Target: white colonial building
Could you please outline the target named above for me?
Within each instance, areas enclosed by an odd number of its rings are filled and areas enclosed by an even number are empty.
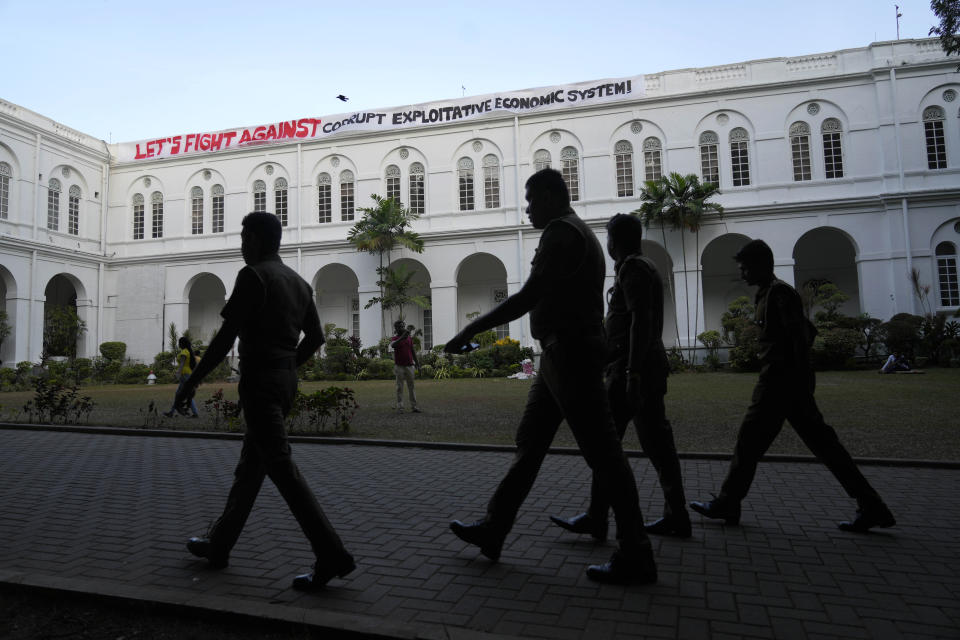
[[[163,348],[169,322],[208,341],[219,324],[218,314],[240,267],[240,220],[256,208],[278,214],[285,226],[281,257],[315,287],[321,319],[358,334],[366,347],[381,339],[380,310],[365,304],[378,293],[375,256],[355,251],[346,235],[374,194],[393,195],[422,215],[414,227],[426,241],[423,254],[395,250],[391,263],[412,266],[432,302],[431,310],[407,309],[408,320],[425,330],[427,345],[445,342],[476,312],[485,312],[522,285],[539,238],[524,216],[523,183],[537,169],[551,165],[566,175],[578,214],[592,224],[603,241],[603,225],[612,214],[638,209],[641,182],[670,172],[693,173],[720,183],[724,218],[708,218],[699,235],[650,227],[645,249],[672,283],[665,341],[686,344],[706,328],[716,328],[730,300],[746,293],[731,257],[747,239],[762,238],[774,249],[777,276],[798,286],[812,279],[832,281],[850,296],[844,311],[882,317],[922,311],[907,276],[913,268],[929,286],[932,311],[954,311],[958,307],[957,250],[960,239],[960,76],[935,39],[891,41],[837,52],[678,71],[325,118],[308,118],[262,127],[110,145],[0,99],[0,297],[14,329],[0,353],[5,365],[41,357],[44,304],[74,304],[87,327],[77,352],[90,358],[104,340],[124,341],[130,356],[148,362]],[[525,318],[499,330],[527,344],[533,344]]]

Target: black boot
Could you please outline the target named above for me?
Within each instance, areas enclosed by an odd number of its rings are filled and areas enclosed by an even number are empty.
[[[741,503],[725,497],[721,495],[710,501],[706,502],[691,502],[689,506],[695,511],[709,518],[719,519],[723,519],[727,525],[738,526],[741,514]]]
[[[582,534],[589,534],[596,540],[601,542],[606,540],[608,531],[608,522],[606,518],[601,519],[595,518],[588,513],[583,513],[568,519],[561,518],[556,516],[550,516],[551,521],[562,528],[575,533]]]
[[[480,520],[468,525],[458,520],[450,522],[450,528],[457,537],[468,543],[479,547],[482,554],[494,562],[499,561],[505,536],[494,530],[485,520]]]
[[[586,571],[587,577],[593,581],[614,584],[649,584],[656,583],[658,578],[657,569],[652,550],[649,546],[645,546],[636,553],[626,554],[621,550],[614,552],[609,562],[599,565],[589,565]]]
[[[845,531],[863,533],[868,532],[870,528],[875,527],[888,528],[893,526],[897,523],[892,513],[884,503],[882,502],[869,507],[861,507],[857,509],[857,514],[855,518],[852,522],[842,522],[838,524],[838,528]]]

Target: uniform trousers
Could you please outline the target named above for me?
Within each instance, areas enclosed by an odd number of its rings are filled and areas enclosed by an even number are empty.
[[[666,378],[640,382],[638,395],[632,398],[626,394],[626,372],[622,365],[613,365],[607,369],[605,384],[613,418],[618,437],[622,440],[629,422],[633,420],[641,447],[656,471],[665,499],[663,516],[669,520],[676,514],[683,517],[686,513],[686,501],[683,488],[681,467],[677,452],[671,425],[665,414],[664,398],[666,391]],[[588,512],[592,519],[605,521],[608,516],[609,505],[595,476],[591,491],[591,500]]]
[[[233,484],[223,513],[210,530],[208,536],[213,547],[225,553],[229,552],[235,544],[251,511],[265,477],[269,476],[277,488],[308,539],[319,564],[339,563],[349,555],[292,458],[283,419],[290,411],[297,387],[297,371],[292,366],[282,369],[243,368],[239,384],[240,402],[247,426]]]
[[[601,337],[567,339],[546,345],[541,356],[540,370],[531,387],[524,412],[516,434],[517,449],[513,463],[488,503],[486,521],[494,531],[505,536],[513,526],[518,510],[535,482],[539,470],[561,422],[566,420],[587,463],[596,474],[601,492],[606,496],[614,511],[622,551],[627,554],[635,553],[642,547],[649,547],[650,542],[642,528],[642,518],[634,476],[623,451],[611,418],[602,379],[604,343]]]
[[[862,508],[882,504],[882,500],[857,467],[850,454],[839,440],[835,430],[825,422],[814,400],[815,376],[813,370],[799,371],[779,370],[768,365],[761,373],[753,392],[751,403],[742,422],[730,467],[721,489],[720,497],[741,501],[747,494],[756,472],[758,462],[769,448],[787,420],[807,447],[833,473],[849,496],[855,499]]]

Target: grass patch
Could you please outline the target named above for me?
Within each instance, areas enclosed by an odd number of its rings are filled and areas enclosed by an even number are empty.
[[[817,401],[825,417],[854,456],[942,460],[960,460],[960,369],[929,369],[925,375],[879,375],[871,371],[818,373]],[[490,379],[418,380],[416,386],[422,414],[397,414],[393,409],[394,381],[324,382],[302,382],[304,394],[332,384],[353,387],[359,407],[348,435],[352,437],[439,442],[511,444],[524,405],[530,381]],[[749,402],[756,375],[729,373],[687,373],[670,377],[667,408],[680,452],[732,452],[739,424]],[[90,395],[97,404],[89,424],[145,428],[145,410],[152,400],[160,411],[168,410],[176,385],[121,385],[83,388],[83,395]],[[167,429],[200,430],[213,428],[214,421],[202,403],[221,387],[226,398],[237,400],[236,383],[204,383],[196,395],[202,419],[160,418],[156,426]],[[32,392],[8,392],[0,394],[0,417],[8,422],[24,420],[19,408],[32,397]],[[787,425],[771,449],[772,453],[809,454],[807,449]],[[555,441],[556,446],[576,446],[568,428],[562,426]],[[639,449],[635,431],[630,427],[625,438],[625,448]]]

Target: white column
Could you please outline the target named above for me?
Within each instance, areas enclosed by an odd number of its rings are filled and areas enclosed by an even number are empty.
[[[522,346],[532,346],[536,347],[536,342],[530,334],[529,319],[529,314],[524,314],[523,316],[509,323],[509,334],[511,338],[520,342]],[[523,286],[517,282],[507,282],[508,296],[514,295]]]
[[[85,332],[79,337],[77,347],[77,357],[92,358],[99,355],[99,346],[97,343],[97,319],[96,306],[91,299],[78,299],[76,303],[76,309],[78,317],[85,325]]]
[[[433,315],[433,328],[434,344],[444,344],[456,335],[460,329],[458,315],[457,287],[455,283],[443,282],[433,282],[431,286],[431,295]]]
[[[360,338],[364,349],[376,346],[382,337],[382,323],[381,308],[379,304],[375,304],[366,309],[366,305],[375,297],[379,296],[379,288],[369,288],[361,285],[358,289],[360,324]]]
[[[3,362],[3,366],[10,367],[15,367],[18,362],[28,360],[27,330],[28,312],[29,299],[17,297],[6,299],[6,310],[8,317],[8,322],[11,327],[11,334],[4,339],[0,356]]]

